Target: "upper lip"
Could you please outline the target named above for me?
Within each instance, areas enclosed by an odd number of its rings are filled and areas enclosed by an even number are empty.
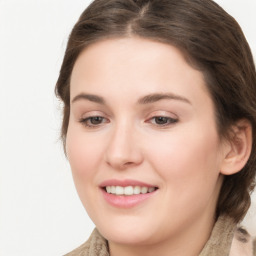
[[[100,187],[113,186],[120,186],[124,187],[128,186],[132,186],[149,187],[157,187],[157,186],[143,182],[135,180],[129,179],[120,180],[114,179],[109,179],[111,180],[106,180],[101,183],[100,186]]]

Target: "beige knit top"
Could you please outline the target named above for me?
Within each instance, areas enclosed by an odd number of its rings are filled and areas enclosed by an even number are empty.
[[[236,225],[230,218],[224,217],[220,217],[216,223],[211,234],[210,238],[199,255],[200,256],[256,256],[255,248],[253,249],[253,241],[249,234],[247,233],[245,229],[236,226]],[[89,239],[83,244],[79,247],[73,251],[64,256],[110,256],[109,251],[108,244],[105,238],[103,238],[96,228],[94,230]]]

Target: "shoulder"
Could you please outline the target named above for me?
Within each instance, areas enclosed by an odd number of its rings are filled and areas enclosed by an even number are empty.
[[[230,256],[255,256],[256,254],[256,247],[255,249],[256,244],[256,240],[252,238],[248,232],[242,227],[237,227],[235,231],[234,236],[232,242],[230,253]]]
[[[101,235],[96,228],[94,230],[88,240],[83,244],[74,250],[64,256],[109,256],[108,248],[108,244],[105,238],[101,236]]]
[[[256,251],[255,253],[256,248],[253,248],[253,246],[256,246],[256,243],[245,229],[237,225],[233,219],[227,216],[220,216],[216,222],[214,226],[210,237],[208,241],[199,256],[213,256],[217,255],[228,256],[256,256]]]

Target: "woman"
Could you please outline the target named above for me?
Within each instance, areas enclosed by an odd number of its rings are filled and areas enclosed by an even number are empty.
[[[211,0],[95,0],[83,13],[71,33],[56,88],[56,93],[64,102],[62,137],[76,187],[81,200],[96,228],[88,241],[68,255],[146,255],[180,255],[252,255],[252,241],[246,231],[237,227],[249,208],[250,194],[254,188],[256,148],[256,75],[252,56],[248,45],[239,26],[233,18]]]

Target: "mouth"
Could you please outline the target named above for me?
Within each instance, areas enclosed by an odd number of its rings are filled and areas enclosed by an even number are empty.
[[[111,205],[115,207],[122,208],[131,208],[141,204],[142,202],[147,201],[151,198],[154,198],[157,193],[156,193],[159,189],[157,186],[148,184],[143,182],[132,180],[108,180],[99,185],[102,192],[104,199]]]
[[[102,188],[109,194],[111,194],[119,196],[128,196],[144,194],[151,193],[157,190],[159,188],[151,186],[150,187],[146,186],[116,186],[112,185],[114,186],[106,186]]]

